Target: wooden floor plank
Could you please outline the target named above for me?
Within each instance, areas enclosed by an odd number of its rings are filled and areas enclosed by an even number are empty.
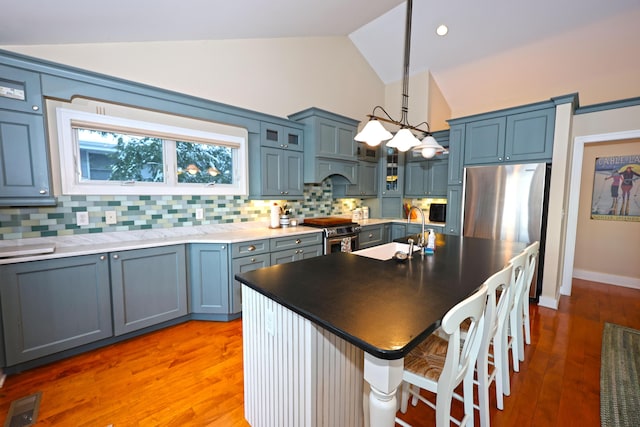
[[[12,401],[38,391],[43,391],[38,426],[192,426],[247,426],[243,413],[242,323],[238,320],[226,323],[193,321],[8,377],[0,393],[0,414],[6,414]],[[559,309],[553,310],[531,305],[532,344],[526,347],[524,362],[519,373],[511,373],[512,395],[505,398],[505,410],[495,410],[495,397],[492,397],[491,425],[499,427],[528,426],[559,426],[596,427],[600,425],[599,410],[599,377],[602,330],[606,321],[640,329],[640,290],[618,287],[574,279],[573,296],[561,298]],[[433,411],[421,405],[402,416],[417,427],[435,425]],[[462,409],[455,401],[453,411],[459,415]]]

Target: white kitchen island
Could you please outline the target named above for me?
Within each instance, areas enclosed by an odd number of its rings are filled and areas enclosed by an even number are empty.
[[[307,426],[356,426],[391,427],[394,423],[397,405],[396,392],[401,382],[404,356],[438,327],[441,319],[448,310],[469,295],[490,276],[524,248],[525,244],[441,235],[435,255],[423,258],[417,256],[405,263],[377,260],[350,254],[338,253],[240,274],[235,277],[243,283],[243,324],[245,417],[252,426]],[[369,398],[363,403],[363,391],[369,391]]]

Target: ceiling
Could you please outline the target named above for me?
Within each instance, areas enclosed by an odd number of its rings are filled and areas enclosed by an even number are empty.
[[[410,73],[431,72],[455,116],[487,111],[579,92],[581,106],[640,96],[640,0],[541,0],[531,1],[495,0],[460,0],[454,1],[414,0]],[[88,2],[84,0],[3,0],[3,10],[8,12],[0,29],[0,45],[19,45],[254,38],[349,36],[384,83],[401,80],[406,3],[402,0],[231,0],[111,0],[107,2]],[[445,37],[436,37],[435,28],[442,23],[448,24],[449,34]],[[104,25],[96,25],[97,18]]]

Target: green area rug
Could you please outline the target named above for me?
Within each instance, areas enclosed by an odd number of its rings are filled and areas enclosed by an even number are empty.
[[[601,427],[636,427],[640,425],[640,331],[611,323],[605,323],[602,339],[600,385],[601,415]]]

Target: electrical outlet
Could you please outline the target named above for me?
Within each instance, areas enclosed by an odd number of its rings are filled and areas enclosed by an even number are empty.
[[[79,226],[84,226],[89,225],[89,213],[86,211],[80,211],[76,212],[76,224]]]
[[[106,224],[111,225],[116,224],[117,222],[117,212],[115,211],[106,211],[105,214],[105,220]]]
[[[195,213],[195,218],[198,220],[202,220],[204,217],[204,213],[203,208],[196,208]]]

